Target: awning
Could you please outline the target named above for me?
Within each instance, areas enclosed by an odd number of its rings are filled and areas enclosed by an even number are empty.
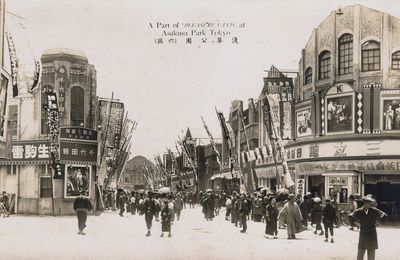
[[[220,173],[218,173],[213,175],[210,177],[210,180],[218,179],[223,178],[225,177]]]

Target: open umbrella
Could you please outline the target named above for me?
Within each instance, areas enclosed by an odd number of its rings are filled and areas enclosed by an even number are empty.
[[[158,192],[158,193],[162,194],[165,193],[169,193],[171,191],[169,187],[163,187],[159,189]]]
[[[208,193],[209,192],[213,192],[213,190],[211,189],[207,189],[206,192]]]

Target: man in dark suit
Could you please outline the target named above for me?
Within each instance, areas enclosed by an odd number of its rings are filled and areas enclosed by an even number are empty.
[[[78,221],[78,227],[79,229],[78,234],[82,235],[86,235],[83,231],[86,226],[87,215],[89,211],[90,211],[94,208],[93,207],[89,199],[83,196],[85,194],[84,190],[81,190],[80,196],[75,199],[74,203],[73,208],[77,215]]]
[[[366,250],[368,253],[368,260],[375,260],[375,250],[378,249],[378,245],[376,227],[379,223],[387,214],[372,206],[375,200],[369,196],[364,196],[363,199],[364,203],[362,207],[356,210],[348,216],[360,224],[360,228],[359,239],[358,247],[357,260],[363,260],[365,252]]]

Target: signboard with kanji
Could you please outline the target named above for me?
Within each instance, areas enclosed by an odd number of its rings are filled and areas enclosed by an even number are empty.
[[[62,141],[64,140],[61,141],[61,160],[64,161],[85,162],[89,162],[96,163],[97,161],[98,144],[96,143],[89,143]]]
[[[93,141],[97,141],[97,131],[95,130],[90,129],[81,127],[61,127],[60,138],[70,139],[89,140]]]
[[[296,180],[296,193],[297,195],[301,195],[303,197],[305,194],[305,180],[306,179],[300,178]]]
[[[49,144],[47,140],[43,140],[42,142],[38,141],[24,142],[16,142],[12,144],[11,148],[11,152],[12,160],[27,161],[42,161],[48,159],[50,159],[50,148]]]

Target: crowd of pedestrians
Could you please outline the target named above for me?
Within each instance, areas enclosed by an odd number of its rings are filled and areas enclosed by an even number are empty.
[[[151,191],[145,192],[128,192],[120,190],[106,192],[104,202],[107,208],[118,212],[121,217],[126,213],[133,215],[144,215],[147,231],[146,236],[151,236],[153,220],[161,223],[161,238],[166,232],[170,238],[172,234],[171,228],[175,221],[180,221],[182,209],[195,208],[198,203],[202,208],[202,212],[206,221],[212,221],[220,214],[221,206],[226,208],[224,219],[231,222],[236,227],[240,227],[240,233],[246,233],[249,221],[265,222],[265,238],[278,239],[278,229],[286,229],[288,239],[296,239],[296,234],[308,229],[309,224],[314,231],[314,235],[324,236],[326,242],[334,243],[334,228],[340,224],[340,216],[343,212],[339,210],[336,195],[326,197],[322,200],[317,194],[308,193],[302,197],[281,189],[276,192],[261,190],[251,193],[239,193],[235,191],[230,195],[220,190],[215,191],[211,189],[197,193],[190,192],[166,193],[160,193]],[[357,259],[363,259],[364,253],[368,252],[368,259],[374,259],[375,250],[378,248],[376,231],[375,226],[387,215],[375,207],[376,203],[371,194],[362,198],[351,195],[349,201],[349,214],[345,213],[350,223],[350,229],[359,228],[360,234]],[[76,209],[78,216],[80,233],[82,234],[85,224],[87,211],[92,207],[81,201],[79,205],[87,205],[85,210]]]
[[[168,237],[172,236],[171,228],[175,220],[180,221],[182,210],[187,208],[194,208],[197,202],[197,196],[192,192],[183,192],[173,193],[171,192],[161,193],[154,191],[136,191],[128,192],[121,189],[116,190],[107,190],[104,196],[104,200],[105,208],[114,211],[118,211],[119,216],[123,217],[125,213],[133,215],[144,215],[147,231],[146,236],[151,236],[152,232],[153,220],[157,222],[161,222],[161,237],[164,237],[164,233],[168,232]]]

